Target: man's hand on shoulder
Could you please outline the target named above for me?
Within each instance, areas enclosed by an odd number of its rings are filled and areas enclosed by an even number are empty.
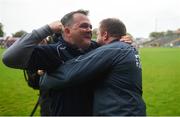
[[[126,36],[121,36],[123,37],[119,40],[126,43],[131,44],[133,43],[133,39],[132,36],[128,35],[124,35]]]

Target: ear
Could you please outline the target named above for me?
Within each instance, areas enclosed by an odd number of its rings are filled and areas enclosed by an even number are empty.
[[[109,36],[108,34],[106,30],[103,34],[103,41],[107,41],[109,37]]]
[[[70,29],[67,27],[64,28],[64,33],[68,35],[69,33],[70,35]]]

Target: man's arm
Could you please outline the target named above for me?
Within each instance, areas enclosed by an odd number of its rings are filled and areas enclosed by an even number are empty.
[[[31,31],[33,32],[28,34],[27,34],[23,36],[18,40],[10,47],[7,49],[3,55],[3,57],[2,59],[4,64],[8,66],[9,67],[21,69],[25,69],[27,66],[29,60],[35,47],[45,38],[49,35],[53,34],[52,33],[52,32],[48,25],[45,26],[39,29]]]
[[[105,74],[105,73],[111,69],[114,64],[114,63],[119,55],[118,53],[120,53],[120,49],[114,48],[112,48],[102,49],[99,48],[97,49],[79,57],[75,59],[73,59],[60,66],[56,71],[50,74],[48,74],[46,73],[43,77],[41,82],[40,83],[41,88],[49,89],[53,88],[54,89],[60,89],[73,86],[76,85],[86,82],[87,82],[95,78],[96,76]]]
[[[48,36],[53,34],[54,33],[58,33],[62,28],[62,24],[58,21],[54,21],[56,22],[52,22],[52,23],[41,28],[36,30],[33,30],[32,33],[27,34],[21,37],[21,39],[17,40],[11,47],[6,50],[3,56],[3,60],[4,64],[10,67],[15,68],[21,69],[25,69],[28,67],[30,59],[35,55],[35,56],[39,54],[35,52],[34,51],[35,49],[42,40]],[[38,58],[38,60],[46,59],[48,57],[44,56],[48,53],[45,51],[41,53],[40,54],[42,55],[38,55],[43,58]],[[39,48],[39,50],[46,50],[50,48],[51,47],[44,47],[46,46]],[[31,62],[37,61],[36,56],[35,58],[36,60],[32,60]],[[37,64],[35,63],[34,63],[32,64]],[[48,61],[47,59],[46,61]],[[43,62],[42,64],[44,64]],[[32,55],[33,53],[33,56]]]

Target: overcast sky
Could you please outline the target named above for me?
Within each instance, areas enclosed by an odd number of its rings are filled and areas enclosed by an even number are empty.
[[[180,28],[180,0],[0,0],[0,21],[4,26],[4,31],[6,32],[6,36],[22,29],[28,32],[32,32],[32,29],[36,29],[40,27],[53,21],[58,20],[65,14],[71,11],[81,9],[85,9],[90,11],[89,17],[93,26],[93,28],[97,28],[100,21],[105,18],[112,17],[118,18],[124,22],[126,26],[129,33],[136,37],[148,37],[150,32],[156,31],[160,31],[175,30]]]

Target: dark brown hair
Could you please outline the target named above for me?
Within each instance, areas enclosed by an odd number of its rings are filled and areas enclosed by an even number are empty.
[[[100,23],[100,32],[101,32],[108,31],[106,32],[110,35],[108,36],[115,37],[120,37],[126,35],[126,28],[123,22],[118,19],[114,18],[109,18],[102,20]]]
[[[61,19],[61,23],[65,26],[69,26],[72,25],[73,21],[73,15],[77,13],[83,14],[87,16],[89,12],[90,11],[79,9],[81,10],[73,11],[67,14]]]

